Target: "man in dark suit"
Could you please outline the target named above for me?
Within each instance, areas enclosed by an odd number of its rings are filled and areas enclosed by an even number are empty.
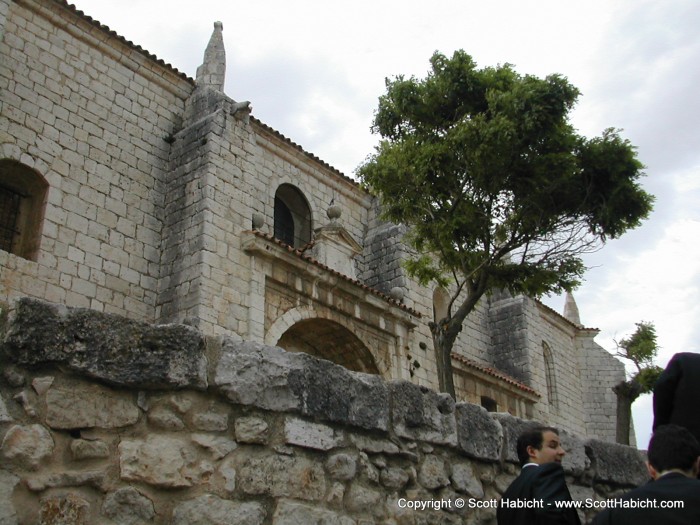
[[[682,426],[688,429],[700,443],[700,418],[697,414],[700,403],[700,354],[692,353],[677,353],[672,358],[665,369],[655,383],[653,399],[654,411],[654,418],[653,429],[670,423]]]
[[[677,425],[664,425],[657,428],[649,442],[647,467],[653,480],[627,493],[618,499],[608,500],[610,506],[596,516],[593,525],[700,525],[700,480],[695,479],[700,467],[700,444],[688,430]],[[666,507],[670,504],[677,508]]]
[[[580,525],[580,520],[576,510],[572,508],[557,508],[556,502],[564,502],[573,500],[567,487],[561,462],[565,454],[556,429],[549,427],[534,427],[522,433],[517,440],[517,452],[522,468],[520,475],[515,479],[504,493],[497,510],[497,521],[499,525],[546,525],[553,524]]]

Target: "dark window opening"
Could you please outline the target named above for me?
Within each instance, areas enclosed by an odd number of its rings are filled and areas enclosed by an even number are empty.
[[[481,406],[487,410],[489,412],[496,412],[498,408],[497,402],[493,399],[487,396],[481,396],[480,400]]]
[[[0,186],[0,249],[11,253],[15,237],[19,234],[17,224],[19,213],[21,196],[17,193],[9,189]]]

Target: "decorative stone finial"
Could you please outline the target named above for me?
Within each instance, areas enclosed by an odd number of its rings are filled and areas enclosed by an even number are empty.
[[[199,86],[207,86],[219,91],[223,91],[225,77],[226,63],[226,59],[222,33],[223,25],[220,21],[214,22],[214,29],[204,54],[204,60],[202,64],[197,70],[196,77],[196,81]]]
[[[567,292],[566,295],[564,310],[563,315],[565,318],[575,324],[580,326],[581,324],[579,312],[576,302],[571,292]]]
[[[341,217],[342,213],[341,207],[332,203],[331,204],[327,210],[327,215],[328,217],[331,221],[335,221]]]

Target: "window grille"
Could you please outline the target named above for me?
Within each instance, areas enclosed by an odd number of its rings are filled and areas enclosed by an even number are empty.
[[[18,232],[17,229],[17,222],[20,206],[21,195],[6,188],[0,187],[0,249],[8,252],[12,252],[13,241]]]

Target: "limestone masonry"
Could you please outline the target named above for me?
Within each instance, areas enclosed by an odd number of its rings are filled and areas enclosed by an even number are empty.
[[[0,387],[0,425],[3,435],[0,451],[0,524],[48,524],[303,525],[310,524],[369,525],[495,524],[495,504],[516,474],[515,437],[530,422],[502,413],[494,414],[475,404],[455,403],[452,398],[404,380],[385,381],[376,375],[354,372],[325,360],[227,336],[207,336],[191,326],[153,325],[89,309],[71,308],[25,298],[0,323],[0,360],[3,372]],[[588,506],[580,512],[584,520],[596,513],[594,506],[647,479],[642,457],[636,449],[562,431],[562,442],[568,452],[563,463],[573,498]]]
[[[424,388],[436,388],[435,358],[428,324],[445,312],[447,291],[420,286],[406,275],[401,264],[410,254],[402,242],[403,228],[380,220],[377,202],[355,182],[253,116],[249,101],[234,101],[223,93],[226,65],[222,24],[217,22],[194,80],[61,0],[0,0],[0,300],[6,313],[25,297],[169,328],[154,328],[141,344],[144,354],[90,354],[81,350],[81,339],[54,342],[69,345],[70,354],[54,354],[49,345],[35,355],[22,354],[21,366],[40,366],[36,375],[22,372],[26,402],[36,406],[36,418],[3,430],[7,442],[31,440],[31,450],[10,448],[21,465],[41,471],[25,495],[51,494],[54,486],[91,486],[81,497],[92,513],[104,493],[115,510],[133,499],[144,512],[158,500],[161,488],[194,487],[217,480],[217,489],[172,510],[179,517],[232,506],[222,495],[238,491],[255,497],[239,507],[255,524],[263,498],[281,498],[284,513],[311,512],[301,500],[324,501],[358,515],[375,506],[374,477],[391,476],[390,488],[413,486],[428,490],[463,490],[441,466],[447,452],[432,450],[424,433],[410,452],[366,452],[367,435],[328,425],[351,421],[388,448],[388,437],[417,430],[389,417],[391,400],[402,394],[439,403],[450,422],[462,411]],[[490,411],[552,424],[582,437],[614,442],[616,400],[611,387],[624,378],[624,366],[593,341],[597,331],[582,325],[572,296],[563,315],[532,299],[497,292],[484,299],[467,322],[456,345],[453,358],[458,401],[481,405]],[[333,420],[323,398],[314,398],[312,377],[326,368],[378,401],[373,409],[349,406]],[[296,369],[254,395],[256,384],[232,357],[235,353],[275,370],[277,359]],[[225,340],[222,360],[232,360],[230,370],[176,347],[194,335]],[[328,454],[324,461],[347,462],[352,476],[310,461],[308,447],[294,440],[318,423],[312,454]],[[252,450],[258,469],[237,458],[226,468],[214,460],[229,447]],[[476,468],[490,492],[501,486],[491,463],[465,464],[464,469]],[[145,388],[140,381],[129,382],[143,368],[153,371],[149,386],[169,393],[140,393],[137,405],[129,388]],[[152,473],[142,466],[144,456],[158,453],[166,442],[177,444]],[[43,459],[59,454],[55,461],[97,466],[72,477]],[[114,479],[143,482],[158,488],[142,493],[132,487],[113,493]],[[60,399],[68,391],[94,408],[70,412]],[[320,439],[329,451],[354,447],[347,460],[318,450]],[[289,481],[290,470],[307,476],[304,489]],[[52,362],[87,375],[94,383],[55,368]],[[307,354],[331,361],[361,376],[309,359]],[[429,470],[435,479],[421,483],[421,469]],[[116,432],[73,430],[108,426]],[[144,438],[150,424],[163,430]],[[108,352],[112,333],[106,333],[103,351]],[[456,441],[460,434],[452,429],[445,435]],[[50,386],[39,386],[46,376],[54,378]],[[258,430],[263,444],[250,443]],[[267,347],[279,347],[299,355],[289,355]],[[239,473],[234,484],[227,471]],[[219,395],[206,390],[216,383]]]

